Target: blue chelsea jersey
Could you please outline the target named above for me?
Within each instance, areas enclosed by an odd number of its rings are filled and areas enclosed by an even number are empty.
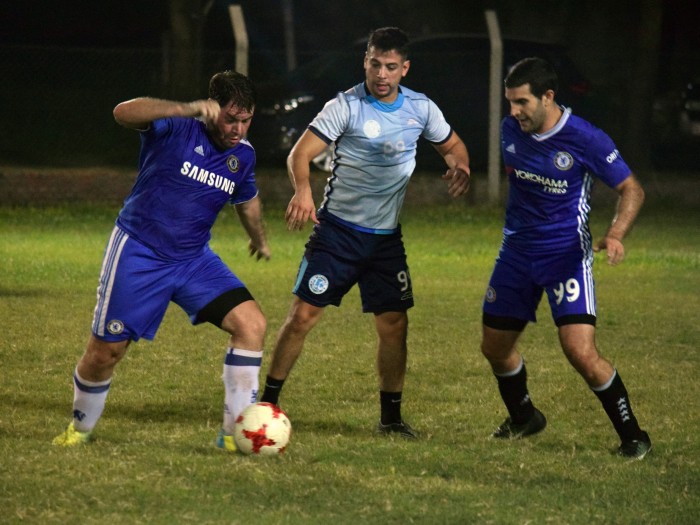
[[[250,200],[258,194],[254,176],[255,153],[248,141],[242,141],[234,147],[224,151],[219,150],[210,140],[204,123],[192,118],[167,118],[154,121],[148,130],[141,132],[141,148],[138,177],[117,218],[117,225],[138,241],[148,246],[165,258],[184,259],[196,256],[209,241],[211,229],[220,210],[228,203],[236,204]]]
[[[585,120],[571,114],[570,109],[563,109],[563,114],[556,126],[544,134],[531,134],[523,132],[515,118],[507,116],[502,123],[501,144],[504,163],[510,184],[503,241],[505,245],[525,252],[548,253],[582,249],[588,254],[592,248],[588,223],[590,208],[590,195],[594,175],[610,187],[616,187],[630,175],[631,171],[608,135]]]
[[[391,104],[382,103],[369,93],[363,82],[331,99],[309,125],[309,129],[327,143],[335,142],[333,175],[327,181],[322,208],[352,228],[373,233],[390,233],[396,229],[408,182],[414,170],[417,141],[422,136],[430,142],[438,144],[448,140],[452,131],[438,107],[426,96],[401,86],[397,99]]]

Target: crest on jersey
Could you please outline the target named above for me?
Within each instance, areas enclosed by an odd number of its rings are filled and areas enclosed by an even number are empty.
[[[553,163],[557,169],[564,171],[569,170],[573,165],[573,157],[569,153],[565,152],[557,152],[554,157]]]
[[[316,274],[309,279],[308,284],[309,290],[313,293],[318,295],[324,293],[328,288],[329,282],[326,276],[320,274]]]
[[[112,320],[107,323],[107,329],[110,333],[114,335],[118,335],[122,333],[124,330],[124,325],[122,321],[118,320]]]
[[[363,126],[363,131],[368,138],[374,138],[378,137],[381,131],[381,127],[378,121],[371,119],[365,122]]]
[[[237,173],[239,169],[240,165],[240,161],[239,160],[236,156],[232,155],[231,155],[227,158],[226,162],[228,169],[233,173]]]

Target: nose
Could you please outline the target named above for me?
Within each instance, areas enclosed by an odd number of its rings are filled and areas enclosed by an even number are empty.
[[[510,115],[517,118],[517,117],[520,112],[519,107],[516,105],[511,103],[510,106]]]
[[[237,134],[241,134],[244,127],[242,122],[238,121],[235,121],[231,126],[232,131],[236,132]]]

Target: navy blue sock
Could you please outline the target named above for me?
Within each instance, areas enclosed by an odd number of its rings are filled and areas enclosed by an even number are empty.
[[[643,433],[632,410],[628,394],[619,374],[615,370],[615,374],[609,386],[601,390],[592,389],[601,402],[605,411],[622,441],[627,441],[639,439],[643,438]]]
[[[498,382],[499,391],[507,409],[512,422],[516,424],[523,424],[533,417],[534,413],[534,406],[530,398],[527,387],[527,370],[523,361],[520,368],[515,374],[503,375],[494,374]]]
[[[392,392],[380,391],[381,423],[385,425],[396,423],[400,423],[402,421],[401,414],[401,410],[402,392]]]
[[[261,398],[261,402],[266,402],[278,405],[279,401],[279,397],[281,392],[282,387],[285,381],[284,379],[280,380],[272,378],[268,375],[266,378],[264,390]]]

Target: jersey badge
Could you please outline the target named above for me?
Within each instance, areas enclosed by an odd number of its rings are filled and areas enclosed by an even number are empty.
[[[573,165],[573,157],[569,153],[565,152],[557,152],[554,157],[553,162],[556,168],[560,170],[565,171],[569,170]]]
[[[309,279],[308,284],[309,290],[313,293],[317,295],[324,293],[328,288],[329,283],[327,277],[320,274],[316,274]]]
[[[240,163],[239,159],[235,156],[231,155],[227,158],[226,163],[228,168],[232,173],[236,173],[238,172],[240,167]]]
[[[381,132],[381,127],[378,121],[371,119],[366,121],[363,126],[363,130],[365,134],[368,138],[375,138],[379,136]]]
[[[199,146],[195,147],[194,151],[201,156],[205,156],[204,150],[202,145],[197,145]]]
[[[124,330],[124,325],[122,321],[118,320],[112,320],[107,323],[107,329],[110,333],[114,335],[118,335],[122,333]]]
[[[488,286],[485,296],[485,301],[489,303],[492,303],[496,301],[496,292],[494,288],[490,286]]]

